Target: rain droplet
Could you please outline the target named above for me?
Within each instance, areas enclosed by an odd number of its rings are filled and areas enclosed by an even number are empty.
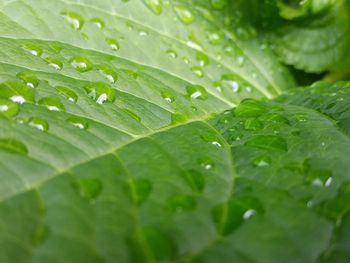
[[[0,150],[4,150],[11,153],[20,154],[27,154],[28,152],[26,145],[19,141],[15,139],[11,138],[1,138],[0,141]]]
[[[83,118],[75,116],[68,118],[66,121],[75,127],[79,128],[80,129],[87,129],[88,127],[88,122]]]
[[[204,87],[203,87],[199,85],[190,85],[186,87],[186,90],[189,98],[194,99],[199,99],[204,100],[208,98],[208,94]]]
[[[54,97],[45,97],[41,99],[38,102],[39,105],[44,106],[49,110],[52,111],[64,111],[64,107],[60,100],[58,98]]]
[[[61,15],[65,17],[68,22],[71,26],[73,28],[76,30],[80,30],[83,26],[84,24],[84,20],[82,16],[77,13],[69,11],[67,12],[62,12]]]
[[[173,94],[169,91],[162,91],[161,94],[162,98],[167,102],[171,103],[175,101],[175,98]]]
[[[264,167],[268,166],[272,163],[272,159],[268,156],[260,156],[256,158],[253,161],[253,165],[256,167]]]
[[[199,62],[200,66],[203,67],[208,65],[209,64],[209,60],[207,56],[208,55],[206,55],[203,53],[199,51],[196,52],[196,57]]]
[[[90,22],[94,24],[97,28],[102,29],[105,27],[105,24],[103,20],[99,18],[95,17],[95,18],[90,19]]]
[[[153,12],[158,15],[162,13],[162,0],[143,0],[143,1],[148,8]]]
[[[177,57],[177,53],[173,50],[167,50],[166,52],[170,57],[175,58]]]
[[[61,70],[63,67],[63,63],[59,60],[55,58],[51,57],[47,57],[46,59],[45,57],[45,63],[46,61],[47,65],[55,69],[56,70]]]
[[[298,113],[294,114],[295,119],[299,122],[307,122],[308,120],[308,115],[305,113]]]
[[[18,78],[22,80],[26,83],[27,87],[32,88],[37,87],[39,83],[39,81],[36,76],[33,72],[25,71],[26,72],[21,72],[16,75]]]
[[[232,90],[235,93],[240,91],[240,89],[239,84],[237,80],[237,76],[232,74],[228,74],[230,75],[223,75],[221,78],[221,84],[225,89],[225,87]]]
[[[97,67],[99,71],[110,83],[114,83],[118,80],[118,76],[116,72],[115,72],[113,68],[107,65],[98,65]]]
[[[42,49],[38,46],[32,43],[26,43],[22,45],[22,48],[29,52],[31,55],[36,56],[41,56],[42,54]]]
[[[202,78],[204,75],[204,73],[201,67],[197,66],[195,66],[191,68],[191,70],[194,74],[195,75],[199,78]]]
[[[19,110],[19,108],[17,104],[11,101],[3,99],[0,99],[0,116],[3,116],[7,118],[11,118],[18,114]]]
[[[90,60],[84,57],[80,56],[77,56],[70,59],[70,61],[71,65],[79,72],[86,72],[91,70],[92,68],[92,64]]]
[[[94,201],[98,196],[101,192],[103,188],[103,185],[101,181],[97,179],[91,178],[78,178],[73,184],[73,188],[78,192],[80,196],[89,200],[90,201]]]
[[[46,120],[43,119],[38,117],[31,117],[28,121],[28,123],[30,126],[35,128],[41,131],[47,131],[49,127],[49,126]]]
[[[34,103],[34,91],[23,84],[23,83],[15,81],[6,81],[8,82],[1,83],[0,86],[0,97],[7,99],[9,99],[14,102],[17,103],[22,104],[26,102],[30,103]]]
[[[111,49],[115,51],[119,50],[120,46],[117,40],[116,40],[112,38],[107,38],[105,39],[107,44],[109,45]]]
[[[216,30],[210,30],[212,31],[208,31],[208,37],[209,43],[215,45],[221,43],[222,39],[222,33],[220,31]]]
[[[177,16],[182,23],[187,25],[192,23],[194,20],[194,16],[192,13],[185,5],[177,3],[178,4],[174,4],[174,9]]]
[[[107,102],[114,102],[116,95],[115,91],[112,87],[107,84],[100,82],[94,82],[96,83],[91,83],[84,87],[85,90],[88,96],[93,99],[96,103],[101,104]]]
[[[61,86],[57,86],[56,89],[59,94],[63,96],[69,101],[75,103],[77,102],[78,98],[77,94],[71,90],[65,87]]]
[[[214,168],[214,163],[211,159],[207,158],[204,158],[199,160],[201,167],[203,167],[203,169],[208,170],[210,170]]]

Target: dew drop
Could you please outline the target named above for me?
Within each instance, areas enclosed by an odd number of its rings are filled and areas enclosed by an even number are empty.
[[[171,103],[175,101],[175,98],[173,94],[169,91],[162,91],[161,94],[162,98],[167,102]]]
[[[112,38],[106,38],[105,40],[106,42],[112,50],[116,51],[119,50],[120,46],[117,40],[116,40]]]
[[[201,67],[197,66],[195,66],[191,68],[191,70],[194,74],[196,76],[199,78],[202,78],[204,75],[204,73]]]
[[[74,12],[69,11],[67,12],[62,12],[61,15],[64,16],[73,29],[78,30],[79,30],[83,27],[84,23],[84,21],[83,17],[79,14]]]
[[[68,118],[66,121],[75,127],[79,128],[80,129],[87,129],[88,127],[88,122],[83,118],[75,116]]]
[[[308,115],[305,113],[298,113],[294,114],[295,119],[299,122],[307,122],[308,120]]]
[[[46,59],[45,57],[45,63],[46,61],[47,65],[55,69],[56,70],[61,70],[63,67],[63,63],[59,60],[55,58],[51,57],[47,57]]]
[[[11,118],[18,114],[19,110],[18,104],[15,103],[11,101],[3,99],[0,98],[0,116],[6,117],[7,118]]]
[[[168,50],[167,49],[166,54],[168,54],[170,57],[175,58],[177,57],[177,53],[173,50]]]
[[[78,98],[77,94],[71,90],[65,87],[61,86],[57,86],[56,89],[57,93],[63,96],[69,101],[75,103],[77,102]]]
[[[253,161],[253,165],[256,167],[265,167],[269,166],[272,162],[272,159],[268,156],[260,156],[256,158]]]
[[[256,213],[256,211],[252,209],[248,209],[248,210],[244,212],[243,217],[244,220],[247,220],[254,216]]]
[[[208,31],[208,40],[210,44],[216,45],[220,43],[221,43],[222,39],[222,33],[220,31],[214,30],[210,30],[212,31]]]
[[[54,97],[43,97],[45,98],[41,98],[38,102],[39,105],[44,106],[49,110],[52,111],[64,111],[64,107],[60,100],[58,98]]]
[[[192,13],[185,5],[177,3],[177,4],[174,5],[174,10],[177,16],[182,23],[186,25],[191,24],[194,20],[194,16]]]
[[[199,161],[202,168],[206,170],[210,170],[214,168],[214,163],[211,159],[207,158],[203,158],[205,159],[200,159]]]
[[[22,83],[21,82],[13,81],[8,81],[0,84],[0,97],[3,98],[8,99],[16,103],[21,104],[25,103],[26,102],[30,103],[34,103],[34,93],[33,89],[29,88]]]
[[[71,65],[79,72],[86,72],[91,70],[92,68],[92,64],[90,60],[84,57],[80,56],[76,56],[70,59],[70,61]]]
[[[199,99],[204,100],[208,98],[208,94],[204,87],[203,87],[199,85],[190,85],[186,87],[187,94],[189,98],[194,99]]]
[[[93,99],[96,103],[101,104],[107,102],[114,102],[116,95],[115,91],[112,87],[107,84],[100,82],[94,82],[96,83],[91,83],[84,87],[85,90],[88,96]]]
[[[29,52],[31,55],[36,56],[41,56],[42,54],[42,49],[38,46],[32,43],[26,43],[22,45],[22,48]]]
[[[47,131],[49,127],[49,126],[46,120],[43,119],[38,117],[31,117],[28,121],[29,126],[33,127],[41,131]]]
[[[225,88],[227,88],[231,90],[236,93],[237,92],[241,91],[240,90],[239,84],[237,80],[237,76],[232,74],[227,74],[229,75],[223,75],[221,78],[221,85]]]
[[[39,81],[34,73],[29,71],[24,71],[26,72],[21,72],[16,75],[19,79],[23,80],[29,88],[34,88],[38,86],[39,82]]]
[[[90,22],[94,24],[97,28],[102,29],[105,27],[105,24],[103,20],[99,18],[95,17],[95,18],[90,19]]]
[[[199,62],[200,66],[203,67],[208,65],[209,64],[209,60],[207,56],[208,55],[206,55],[203,53],[199,51],[196,52],[196,57]]]
[[[111,67],[107,65],[98,65],[97,68],[102,75],[111,83],[115,83],[118,79],[118,75],[117,74],[112,67]]]
[[[158,15],[162,13],[162,0],[143,0],[143,1],[148,8],[154,13]]]
[[[103,185],[101,181],[97,179],[91,178],[80,178],[73,182],[73,188],[78,192],[80,196],[89,200],[90,201],[94,201],[98,196],[101,192],[103,188]]]

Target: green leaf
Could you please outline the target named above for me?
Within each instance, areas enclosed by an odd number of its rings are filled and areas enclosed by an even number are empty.
[[[349,180],[349,137],[334,120],[344,120],[336,114],[313,110],[310,105],[293,103],[293,94],[274,101],[266,101],[294,88],[294,81],[270,50],[260,43],[254,29],[242,21],[233,21],[227,1],[185,1],[137,0],[113,2],[105,0],[99,1],[12,1],[2,0],[0,4],[1,11],[0,28],[0,205],[0,262],[85,262],[255,262],[314,262],[323,254],[326,260],[329,250],[336,258],[338,250],[331,250],[331,241],[347,242],[332,233],[347,212],[344,202],[343,183]],[[336,202],[339,193],[340,205],[330,212],[326,202]],[[340,93],[340,98],[349,103],[346,93]],[[348,91],[348,84],[335,84],[342,86]]]

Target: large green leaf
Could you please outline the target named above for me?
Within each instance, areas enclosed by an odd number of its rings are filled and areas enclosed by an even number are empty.
[[[229,110],[246,97],[257,99],[273,98],[294,86],[293,80],[269,50],[256,39],[254,29],[232,20],[227,1],[164,1],[158,0],[132,1],[5,1],[1,2],[0,37],[0,128],[0,262],[218,262],[293,262],[297,259],[303,262],[340,258],[350,250],[346,244],[347,223],[346,190],[344,183],[348,180],[350,141],[341,117],[333,112],[315,111],[313,104],[295,99],[296,95],[287,95],[269,103],[248,99],[233,110]],[[338,96],[326,95],[317,99],[320,104],[330,98],[338,105],[338,99],[349,103],[349,84],[337,84]],[[312,99],[317,93],[310,92],[304,95]],[[333,202],[339,203],[335,210],[328,205]]]

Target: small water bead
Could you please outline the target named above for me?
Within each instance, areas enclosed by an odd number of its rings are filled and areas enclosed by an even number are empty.
[[[167,54],[171,57],[173,58],[177,58],[177,53],[173,50],[167,50],[166,53]]]
[[[106,38],[105,40],[106,42],[112,50],[116,51],[120,49],[120,46],[118,41],[112,38]]]
[[[90,19],[90,22],[94,24],[97,28],[102,29],[105,27],[105,24],[103,20],[99,18],[95,17],[95,18]]]
[[[65,110],[64,106],[58,98],[54,97],[45,97],[41,99],[38,102],[39,105],[44,106],[49,110],[52,111],[63,111]]]
[[[86,91],[88,96],[93,99],[96,103],[101,104],[107,102],[114,102],[116,95],[116,91],[107,84],[100,82],[94,82],[96,83],[91,83],[84,87],[85,91]]]
[[[49,125],[48,125],[47,121],[39,117],[31,117],[28,121],[29,126],[33,127],[41,131],[47,131],[49,129]]]
[[[201,67],[197,66],[195,66],[191,68],[191,70],[194,74],[195,75],[199,78],[202,78],[204,75],[204,73]]]
[[[88,127],[88,122],[83,118],[75,116],[68,118],[66,121],[75,127],[79,128],[80,129],[87,129]]]
[[[78,98],[77,94],[68,88],[62,86],[58,86],[57,85],[56,90],[59,94],[63,96],[69,101],[75,103],[77,102]]]
[[[0,116],[2,116],[6,118],[11,118],[18,114],[19,110],[18,104],[15,103],[11,101],[5,99],[1,99],[0,97]]]
[[[188,58],[187,57],[183,57],[183,60],[185,64],[189,64],[190,62]]]
[[[253,160],[253,165],[256,167],[265,167],[269,166],[272,162],[272,159],[268,156],[259,156]]]
[[[169,91],[162,91],[161,94],[162,98],[167,102],[171,103],[175,101],[175,98],[173,94]]]
[[[23,83],[15,81],[6,81],[8,82],[1,83],[0,86],[0,97],[3,98],[8,99],[16,103],[21,104],[25,103],[26,102],[30,103],[34,103],[35,99],[34,98],[34,91],[23,84]]]
[[[148,36],[149,35],[148,31],[141,29],[139,29],[138,32],[139,36]]]
[[[188,85],[186,88],[187,94],[189,98],[194,99],[199,99],[204,100],[208,98],[208,94],[205,88],[199,85]]]
[[[162,12],[162,0],[143,0],[144,4],[154,13],[158,15],[160,15]]]
[[[308,120],[308,115],[305,113],[298,113],[294,114],[295,119],[299,122],[307,122]]]
[[[49,57],[45,58],[45,63],[46,61],[47,65],[55,69],[56,70],[61,70],[63,67],[63,63],[58,59],[52,57]]]
[[[92,68],[92,62],[90,60],[85,57],[81,56],[76,56],[70,59],[70,61],[71,65],[79,72],[86,72],[91,70]]]
[[[194,198],[188,195],[179,194],[171,198],[169,202],[170,209],[174,212],[180,213],[185,211],[186,212],[194,210],[196,206],[196,202]]]
[[[201,51],[203,51],[203,49],[200,43],[196,38],[194,35],[189,35],[189,39],[186,43],[187,46],[194,49]]]
[[[203,53],[199,51],[196,52],[196,57],[201,67],[207,66],[209,64],[209,60],[207,56],[208,55],[206,55]]]
[[[199,162],[201,167],[203,167],[203,169],[208,170],[209,170],[213,169],[215,165],[213,161],[209,158],[202,158],[204,159],[200,159]]]
[[[182,4],[177,3],[175,4],[174,5],[174,10],[177,16],[182,23],[186,25],[191,24],[194,20],[195,18],[191,11],[184,5]]]
[[[236,93],[240,91],[240,87],[237,78],[237,76],[232,74],[227,74],[229,75],[223,75],[221,78],[221,84],[225,89],[225,87],[231,90]]]
[[[1,138],[0,141],[0,150],[3,150],[11,153],[20,154],[27,154],[28,152],[26,145],[19,141],[15,139],[11,138]]]
[[[97,65],[97,68],[102,75],[111,83],[115,83],[118,79],[118,75],[117,74],[112,67],[111,67],[107,65]]]
[[[28,51],[31,55],[36,56],[41,56],[42,54],[42,49],[38,46],[32,43],[26,43],[22,45],[22,48]]]
[[[22,80],[26,83],[27,87],[32,88],[34,88],[38,86],[39,82],[38,78],[36,76],[33,72],[27,71],[23,72],[20,72],[15,76]]]
[[[84,25],[84,21],[83,17],[79,14],[74,12],[68,11],[66,12],[61,12],[61,15],[65,17],[68,22],[71,26],[73,28],[76,30],[80,30],[83,26]]]
[[[253,209],[248,209],[248,210],[244,212],[243,217],[244,220],[247,220],[254,216],[256,213],[257,212]]]
[[[239,65],[237,66],[242,66],[243,65],[245,60],[243,56],[238,56],[236,60],[236,63]]]
[[[222,42],[223,35],[222,32],[221,32],[217,30],[209,30],[207,34],[209,43],[215,45],[216,45]]]
[[[98,197],[98,196],[101,192],[103,188],[103,184],[102,183],[99,179],[89,178],[78,178],[73,184],[73,188],[78,192],[80,196],[89,200],[90,201],[92,201]]]
[[[243,134],[241,132],[235,131],[233,132],[232,133],[229,138],[232,142],[238,142],[242,140],[243,136]]]

